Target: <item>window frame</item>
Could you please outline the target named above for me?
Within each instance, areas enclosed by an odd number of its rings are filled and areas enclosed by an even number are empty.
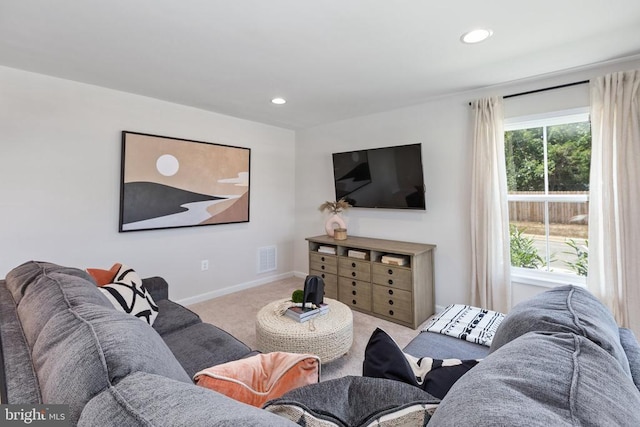
[[[590,121],[589,107],[577,108],[527,116],[521,116],[503,119],[504,132],[541,127],[543,128],[544,137],[545,195],[537,194],[528,196],[520,194],[516,195],[507,195],[507,201],[523,201],[546,202],[544,210],[548,212],[548,203],[557,202],[585,202],[589,200],[589,195],[548,195],[548,182],[547,147],[546,128],[550,126]],[[560,273],[542,270],[511,266],[511,282],[515,283],[550,288],[570,284],[586,287],[586,277],[575,274]],[[545,215],[545,231],[547,238],[547,256],[549,252],[548,244],[549,228],[549,215]]]

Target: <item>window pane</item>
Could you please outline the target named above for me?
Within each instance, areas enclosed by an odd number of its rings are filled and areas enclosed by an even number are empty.
[[[588,269],[587,259],[588,255],[588,227],[587,223],[588,213],[588,202],[546,202],[509,201],[510,221],[510,232],[511,266],[586,276]],[[545,204],[548,208],[549,226],[549,237],[545,231]]]
[[[568,115],[564,124],[558,117],[552,120],[538,120],[529,124],[533,127],[521,129],[528,124],[520,123],[517,130],[505,131],[505,154],[509,200],[511,258],[512,266],[560,273],[586,275],[588,268],[587,262],[588,204],[589,180],[591,149],[590,121],[578,121]]]
[[[545,202],[535,202],[509,201],[510,227],[510,243],[511,265],[517,267],[546,270],[547,262],[547,251],[544,215]]]
[[[565,202],[554,202],[549,204],[549,243],[551,255],[550,268],[555,272],[575,274],[586,276],[588,268],[587,260],[588,250],[588,227],[587,223],[588,215],[588,202],[575,203]]]
[[[550,126],[547,129],[548,170],[549,192],[561,191],[575,191],[586,192],[589,188],[589,178],[591,151],[590,122],[581,122]]]
[[[505,151],[508,189],[509,193],[524,191],[544,191],[544,159],[543,128],[536,128],[524,129],[505,132]]]

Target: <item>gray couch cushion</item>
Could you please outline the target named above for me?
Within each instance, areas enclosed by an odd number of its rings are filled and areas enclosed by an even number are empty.
[[[163,340],[147,323],[127,314],[101,307],[86,304],[75,308],[75,316],[90,324],[92,328],[92,334],[97,339],[104,358],[110,382],[115,384],[122,378],[134,372],[140,371],[162,375],[180,381],[191,383],[191,379],[185,372]]]
[[[56,272],[71,276],[75,276],[93,283],[93,280],[88,273],[82,270],[61,266],[47,262],[33,261],[29,261],[13,269],[7,274],[6,279],[8,289],[10,290],[17,305],[19,305],[26,291],[34,280],[38,279],[43,275]]]
[[[640,425],[640,394],[618,363],[610,354],[585,337],[569,333],[542,334],[531,332],[503,345],[466,374],[453,386],[436,411],[428,426],[482,426],[493,425],[516,426],[564,426],[587,425],[598,426],[621,425]]]
[[[621,344],[618,325],[608,309],[586,289],[573,286],[562,286],[545,292],[514,307],[506,316],[495,335],[490,351],[492,352],[520,336],[533,331],[554,333],[559,332],[573,333],[588,338],[613,356],[619,363],[623,371],[631,378],[629,363]]]
[[[41,400],[39,386],[32,362],[31,355],[18,318],[15,304],[12,296],[6,287],[5,281],[0,281],[0,342],[2,346],[2,351],[4,366],[0,368],[4,368],[6,387],[6,403],[15,404],[40,404]]]
[[[164,278],[157,276],[152,276],[154,277],[142,278],[143,284],[152,297],[156,303],[162,300],[168,299],[168,284]]]
[[[250,348],[225,331],[207,323],[198,323],[175,332],[164,335],[162,337],[177,359],[191,378],[199,371],[215,365],[239,359],[251,352]]]
[[[70,405],[70,417],[72,421],[77,420],[83,406],[94,396],[108,386],[108,372],[104,362],[99,344],[91,330],[91,325],[77,318],[72,311],[68,310],[59,313],[47,323],[34,347],[32,357],[40,384],[43,402],[48,403],[62,403]]]
[[[640,390],[640,344],[631,330],[626,328],[620,328],[619,331],[621,344],[627,356],[629,363],[631,374],[636,387]]]
[[[63,272],[54,271],[44,274],[32,281],[30,285],[24,289],[23,296],[18,307],[18,314],[21,319],[28,343],[32,347],[44,326],[55,314],[81,304],[88,303],[105,307],[113,311],[113,307],[109,302],[93,284],[86,279]]]
[[[87,404],[79,420],[78,426],[118,427],[148,425],[153,426],[218,426],[222,427],[265,426],[296,426],[285,419],[251,406],[240,403],[220,394],[204,388],[182,383],[160,376],[139,372],[129,376],[97,396]]]
[[[185,328],[194,324],[201,323],[201,319],[197,314],[186,308],[170,300],[165,299],[163,300],[156,301],[158,308],[158,314],[153,324],[153,328],[161,335],[165,335]]]
[[[416,387],[397,381],[387,379],[348,376],[295,389],[276,399],[271,400],[264,405],[264,409],[296,421],[299,425],[326,426],[368,426],[372,425],[387,426],[425,426],[429,420],[430,415],[440,400]]]
[[[449,359],[453,358],[464,359],[480,359],[485,357],[489,352],[489,347],[442,334],[430,332],[420,332],[402,351],[416,357],[428,357],[440,359]]]
[[[160,337],[149,325],[134,317],[112,309],[91,304],[85,304],[56,314],[48,321],[38,338],[31,353],[38,377],[44,402],[66,403],[70,405],[70,416],[72,421],[77,420],[84,405],[92,398],[110,385],[116,383],[131,373],[142,371],[161,375],[188,383],[192,382]]]

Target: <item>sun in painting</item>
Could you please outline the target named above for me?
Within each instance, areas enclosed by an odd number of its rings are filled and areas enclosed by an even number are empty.
[[[180,166],[178,160],[175,156],[168,154],[164,154],[159,157],[156,162],[156,167],[159,173],[167,177],[175,175],[178,171]]]

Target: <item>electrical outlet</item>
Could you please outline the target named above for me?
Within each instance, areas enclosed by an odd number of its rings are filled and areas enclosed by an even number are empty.
[[[209,269],[209,260],[202,260],[201,263],[201,271],[205,271]]]

